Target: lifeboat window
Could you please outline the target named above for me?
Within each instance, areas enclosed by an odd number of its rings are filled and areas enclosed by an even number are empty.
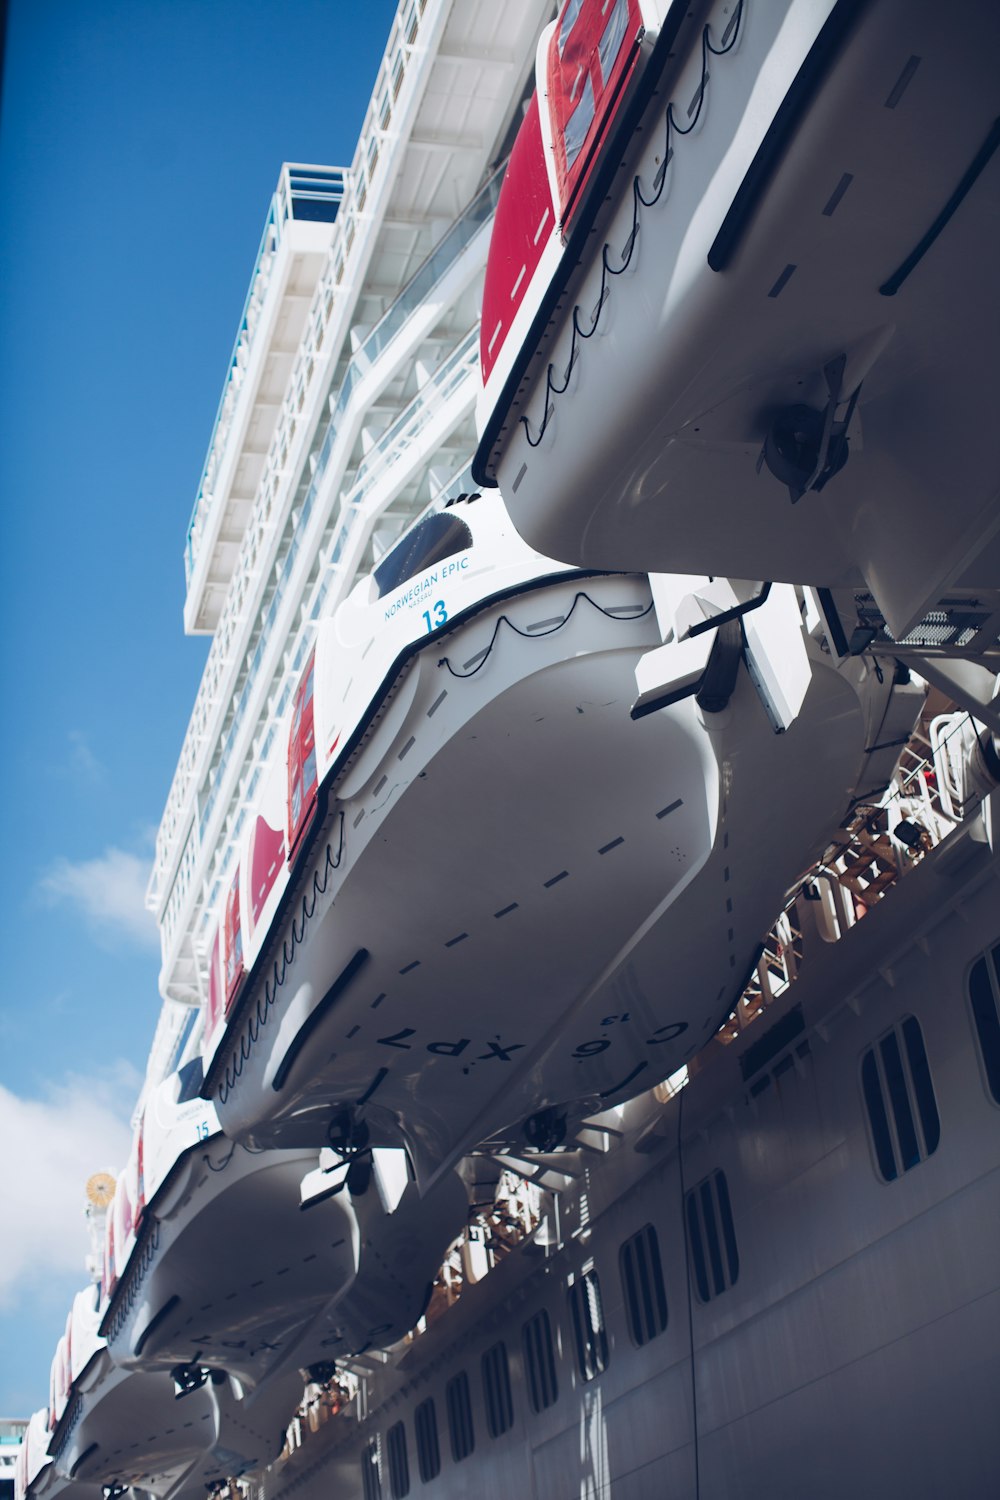
[[[558,1389],[551,1326],[547,1310],[542,1309],[525,1323],[522,1330],[522,1346],[529,1396],[533,1410],[538,1414],[553,1405],[558,1396]]]
[[[602,78],[606,84],[619,53],[627,31],[628,13],[628,0],[617,0],[606,25],[599,44],[599,57]]]
[[[471,1455],[475,1445],[470,1393],[467,1374],[463,1371],[447,1382],[445,1392],[451,1450],[453,1459],[457,1463]]]
[[[878,1173],[885,1182],[891,1182],[933,1154],[940,1140],[940,1123],[921,1028],[915,1017],[910,1016],[903,1019],[864,1053],[861,1066],[861,1085]]]
[[[969,992],[973,1018],[988,1090],[994,1101],[1000,1104],[1000,945],[994,947],[991,953],[982,955],[972,966],[969,981]]]
[[[648,1224],[622,1244],[618,1255],[630,1335],[634,1344],[639,1348],[666,1330],[668,1319],[668,1310],[657,1234],[653,1224]]]
[[[309,822],[316,805],[318,786],[317,758],[315,748],[314,711],[314,653],[310,659],[296,691],[288,750],[289,856],[290,859]]]
[[[569,1289],[569,1301],[579,1372],[584,1382],[589,1382],[606,1369],[609,1355],[607,1331],[603,1310],[599,1279],[595,1271],[583,1273]]]
[[[559,28],[558,45],[560,56],[564,53],[569,35],[581,11],[584,0],[569,0],[564,9]]]
[[[582,95],[567,123],[564,136],[567,172],[572,168],[582,148],[595,115],[595,100],[592,82],[589,74],[585,82]]]
[[[697,1294],[700,1301],[707,1302],[734,1285],[739,1275],[739,1259],[727,1182],[724,1172],[718,1170],[687,1193],[685,1203],[689,1250]]]
[[[387,1454],[391,1493],[394,1500],[404,1500],[409,1493],[410,1485],[408,1457],[406,1433],[404,1423],[400,1420],[387,1431]]]
[[[364,1500],[381,1500],[382,1492],[378,1445],[377,1440],[373,1439],[364,1446],[361,1462]]]
[[[466,522],[450,513],[439,512],[426,518],[411,529],[374,570],[379,599],[395,591],[412,578],[448,557],[469,549],[473,544],[472,532]]]
[[[418,1466],[421,1482],[427,1483],[436,1478],[440,1471],[441,1464],[435,1406],[433,1399],[428,1398],[417,1406],[414,1413],[414,1421]]]
[[[500,1341],[487,1350],[482,1359],[482,1375],[488,1428],[491,1436],[495,1439],[507,1432],[513,1424],[513,1406],[507,1353],[505,1343]]]
[[[547,95],[552,124],[558,191],[564,228],[574,213],[600,141],[624,95],[621,89],[637,62],[641,14],[637,0],[590,0],[586,3],[567,5],[554,46],[550,47],[547,71]]]

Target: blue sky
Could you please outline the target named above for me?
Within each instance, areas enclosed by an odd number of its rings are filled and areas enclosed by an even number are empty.
[[[0,1248],[0,1414],[25,1415],[47,1401],[48,1366],[74,1292],[84,1284],[83,1185],[90,1170],[118,1166],[157,1011],[158,942],[141,902],[158,823],[207,651],[207,641],[183,636],[183,541],[262,226],[282,160],[349,165],[396,7],[390,0],[271,0],[10,0],[0,128],[0,497],[0,663],[3,712],[0,765],[4,797],[0,899],[4,961],[0,1003],[0,1131],[8,1173]]]

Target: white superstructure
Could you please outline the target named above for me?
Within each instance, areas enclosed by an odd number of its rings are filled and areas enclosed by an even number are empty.
[[[191,1054],[207,989],[209,919],[231,870],[240,834],[273,746],[274,726],[286,708],[321,614],[328,614],[420,509],[460,481],[473,450],[481,284],[498,185],[495,172],[516,129],[540,31],[552,8],[538,0],[516,0],[500,9],[481,0],[407,0],[396,16],[353,161],[349,169],[285,166],[268,217],[187,538],[185,627],[214,637],[159,832],[148,901],[161,927],[163,1010],[148,1070],[153,1082]]]

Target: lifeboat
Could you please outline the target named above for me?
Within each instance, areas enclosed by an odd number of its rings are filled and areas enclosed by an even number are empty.
[[[1000,255],[1000,93],[994,61],[1000,50],[1000,8],[984,4],[950,9],[928,0],[613,0],[567,0],[539,42],[535,92],[516,140],[498,204],[484,288],[476,483],[500,487],[515,525],[536,548],[580,566],[706,573],[871,590],[898,640],[945,594],[998,596],[998,442],[992,409],[993,361],[1000,330],[994,271]]]
[[[52,1500],[73,1488],[59,1476],[48,1454],[48,1445],[50,1430],[50,1414],[48,1408],[42,1408],[31,1416],[16,1458],[14,1477],[14,1500],[37,1500],[44,1494]],[[97,1500],[96,1491],[88,1492],[83,1485],[75,1488],[75,1500],[84,1500],[89,1492]]]
[[[77,1295],[70,1316],[72,1347],[69,1384],[50,1437],[49,1450],[56,1474],[73,1488],[98,1496],[132,1487],[167,1500],[184,1495],[199,1496],[228,1478],[253,1471],[274,1460],[281,1446],[280,1434],[296,1402],[297,1390],[289,1383],[281,1411],[248,1408],[235,1384],[223,1374],[186,1395],[186,1404],[180,1409],[174,1380],[167,1374],[140,1374],[115,1364],[99,1331],[101,1287],[95,1284]],[[58,1350],[57,1362],[64,1358],[64,1349]]]
[[[550,1145],[571,1122],[630,1097],[670,1074],[706,1042],[734,1004],[788,886],[824,845],[855,791],[875,784],[871,747],[881,750],[900,711],[910,724],[917,709],[888,668],[829,655],[804,625],[794,589],[758,599],[743,636],[739,615],[754,602],[719,593],[724,581],[581,573],[544,559],[518,539],[496,494],[453,506],[420,521],[320,628],[283,732],[287,752],[273,764],[218,917],[205,1032],[206,1087],[227,1137],[257,1147],[324,1146],[359,1160],[370,1146],[406,1148],[422,1192],[479,1143],[501,1140],[528,1148]],[[767,707],[763,681],[779,662],[794,663],[798,700],[779,723]]]
[[[196,1063],[154,1091],[137,1129],[128,1166],[119,1178],[109,1220],[102,1331],[116,1370],[167,1383],[184,1395],[231,1376],[240,1384],[242,1419],[270,1434],[283,1430],[302,1391],[301,1369],[327,1366],[333,1358],[397,1341],[417,1322],[448,1243],[465,1227],[467,1198],[463,1184],[451,1173],[421,1200],[407,1173],[403,1151],[380,1151],[356,1164],[331,1156],[319,1167],[316,1149],[256,1150],[222,1136],[211,1105],[197,1097],[201,1066]]]
[[[100,1320],[100,1286],[92,1286],[77,1295],[70,1316],[73,1350],[69,1388],[52,1430],[48,1451],[58,1476],[74,1488],[81,1487],[97,1496],[132,1488],[168,1500],[185,1495],[199,1496],[229,1478],[258,1469],[276,1459],[282,1433],[302,1384],[286,1383],[281,1410],[246,1405],[237,1386],[222,1374],[191,1393],[181,1413],[173,1379],[165,1374],[138,1374],[115,1365],[98,1331]]]

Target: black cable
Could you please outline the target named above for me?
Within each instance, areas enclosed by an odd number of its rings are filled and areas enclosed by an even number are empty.
[[[236,1147],[236,1142],[233,1141],[228,1154],[218,1165],[214,1165],[209,1155],[205,1153],[204,1160],[210,1171],[214,1173],[219,1173],[224,1172],[232,1160]]]
[[[632,181],[633,206],[631,231],[618,255],[619,265],[614,269],[608,259],[610,244],[605,240],[601,254],[602,269],[600,294],[588,330],[580,324],[580,303],[573,307],[570,354],[561,386],[554,379],[554,365],[551,361],[547,367],[543,417],[536,437],[532,437],[528,416],[522,414],[517,420],[523,425],[528,445],[534,449],[542,442],[554,408],[548,397],[562,395],[568,387],[582,341],[588,340],[596,333],[608,292],[609,279],[622,275],[630,266],[640,228],[640,207],[651,208],[659,202],[665,189],[667,170],[673,155],[672,135],[686,136],[696,128],[702,112],[709,75],[708,56],[722,57],[734,48],[739,37],[745,0],[740,0],[727,29],[729,36],[718,49],[711,44],[708,23],[703,27],[701,39],[702,65],[697,105],[687,127],[680,126],[675,119],[673,101],[668,104],[665,116],[665,139],[662,165],[657,174],[660,182],[649,199],[643,193],[639,174],[634,175]]]
[[[692,1410],[693,1448],[695,1479],[695,1500],[700,1500],[700,1463],[695,1356],[691,1278],[691,1257],[687,1240],[686,1195],[684,1178],[682,1129],[685,1098],[689,1084],[681,1087],[678,1108],[677,1137],[677,1148],[680,1191],[680,1213],[685,1256],[689,1347],[689,1362]]]
[[[569,622],[580,600],[584,599],[607,618],[617,621],[630,621],[644,618],[654,608],[652,600],[645,608],[626,615],[605,608],[584,591],[577,591],[569,609],[563,618],[546,630],[522,630],[505,613],[498,616],[489,642],[475,666],[467,671],[457,671],[446,656],[438,660],[437,666],[445,666],[452,676],[459,679],[465,679],[475,675],[485,664],[492,652],[502,624],[506,624],[516,634],[526,639],[540,639],[553,634],[560,630]]]

